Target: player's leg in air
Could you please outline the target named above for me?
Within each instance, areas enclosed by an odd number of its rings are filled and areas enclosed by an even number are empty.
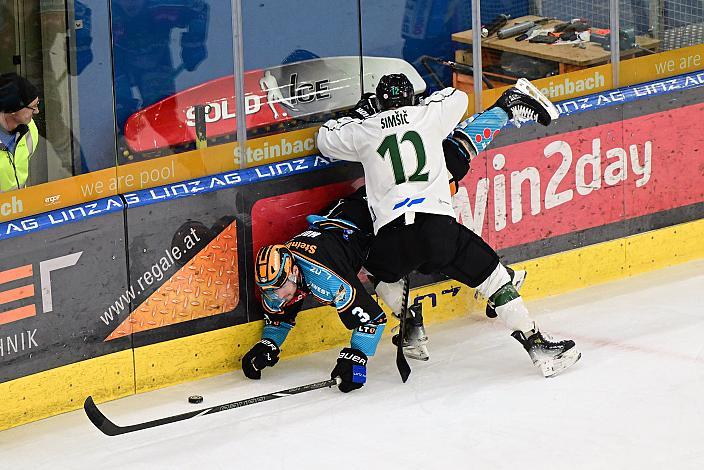
[[[493,105],[485,111],[474,115],[459,123],[452,132],[443,142],[443,149],[448,170],[451,194],[455,194],[458,188],[459,181],[463,179],[469,169],[471,161],[487,148],[503,128],[511,121],[518,127],[524,122],[535,121],[546,126],[559,117],[559,110],[534,86],[527,80],[522,78],[518,80],[515,86],[505,91]]]

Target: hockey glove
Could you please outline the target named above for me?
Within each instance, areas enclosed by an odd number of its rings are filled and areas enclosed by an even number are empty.
[[[339,377],[341,381],[338,385],[339,390],[345,393],[361,388],[366,381],[366,364],[368,359],[366,355],[358,349],[352,348],[344,348],[339,354],[336,365],[331,374],[332,379]]]
[[[378,103],[376,97],[373,93],[365,93],[358,102],[352,110],[350,111],[349,116],[353,118],[361,119],[365,119],[372,116],[378,112]]]
[[[280,349],[273,341],[267,338],[263,338],[250,349],[242,358],[242,368],[246,377],[257,380],[261,378],[261,370],[266,367],[273,367],[279,360]]]

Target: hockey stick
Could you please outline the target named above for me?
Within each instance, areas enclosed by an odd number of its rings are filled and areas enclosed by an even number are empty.
[[[337,385],[337,378],[292,388],[259,396],[202,409],[162,418],[146,422],[124,426],[117,425],[108,419],[98,408],[95,404],[91,395],[87,397],[84,404],[84,409],[89,419],[100,431],[109,436],[114,436],[155,427],[188,419],[198,416],[202,416],[279,398]]]
[[[408,306],[410,283],[409,275],[406,275],[403,280],[403,302],[402,309],[399,321],[400,321],[399,334],[397,344],[396,364],[402,379],[404,383],[408,380],[411,370],[403,351],[403,346],[405,335],[405,329]]]

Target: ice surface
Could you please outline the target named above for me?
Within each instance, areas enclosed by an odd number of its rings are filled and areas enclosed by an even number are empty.
[[[499,323],[477,314],[429,328],[431,361],[410,361],[413,371],[408,383],[402,384],[394,365],[395,349],[385,337],[377,355],[370,361],[367,386],[347,395],[332,389],[318,390],[121,436],[106,437],[93,427],[81,410],[0,432],[0,468],[5,469],[280,469],[509,469],[554,466],[561,469],[704,469],[704,260],[527,304],[543,330],[557,337],[572,337],[584,354],[581,361],[560,376],[545,380],[531,364],[527,354]],[[287,361],[265,371],[263,381],[247,381],[240,371],[99,405],[108,417],[122,425],[220,404],[326,379],[335,361],[337,349]],[[186,398],[193,394],[204,395],[204,403],[191,406]]]

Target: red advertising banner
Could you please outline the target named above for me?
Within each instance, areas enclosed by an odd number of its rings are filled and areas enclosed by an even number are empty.
[[[472,169],[462,182],[454,204],[463,224],[478,232],[497,249],[506,248],[704,201],[704,135],[701,131],[701,123],[704,118],[704,104],[690,106],[502,147],[486,152],[473,162]]]
[[[350,181],[317,187],[312,189],[297,191],[258,200],[252,208],[252,239],[253,253],[257,252],[263,245],[284,243],[307,228],[306,216],[320,212],[333,201],[350,194],[363,183],[361,179],[357,181]]]

